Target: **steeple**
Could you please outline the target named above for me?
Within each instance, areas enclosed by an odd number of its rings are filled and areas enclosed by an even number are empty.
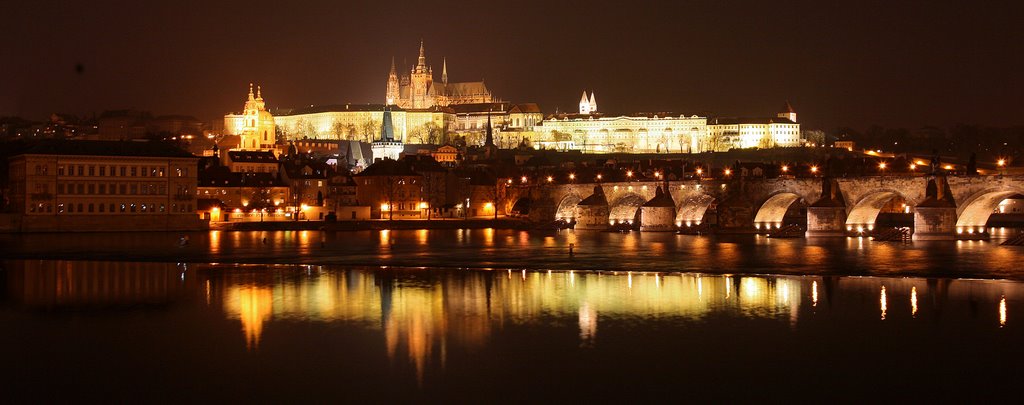
[[[581,97],[579,104],[579,114],[591,114],[591,104],[588,98],[586,91],[584,90]]]
[[[447,59],[443,58],[443,64],[442,73],[441,80],[442,78],[442,83],[447,84],[448,82],[447,70],[446,65],[446,60]]]
[[[421,38],[421,42],[419,52],[417,67],[424,67],[426,66],[425,57],[425,53],[423,40]]]
[[[394,142],[394,132],[390,108],[385,108],[382,119],[380,141],[385,142]]]
[[[253,101],[254,101],[253,84],[254,83],[250,82],[249,87],[248,100]]]
[[[598,110],[595,96],[593,91],[592,90],[589,102],[590,109],[591,113],[595,113]]]
[[[393,56],[391,61],[391,65],[389,73],[389,77],[393,76],[397,76],[397,75],[394,56]]]
[[[261,86],[257,86],[257,93],[256,98],[257,100],[261,101],[263,100],[261,94]]]
[[[493,132],[491,120],[491,112],[492,111],[488,110],[487,119],[486,135],[485,142],[485,146],[489,147],[494,146],[493,136]]]
[[[788,119],[795,123],[797,120],[797,115],[795,111],[787,99],[781,112],[777,113],[777,117],[782,118]]]
[[[392,57],[390,72],[389,71],[386,89],[386,105],[394,105],[398,104],[400,95],[399,92],[400,86],[395,64],[394,57]]]

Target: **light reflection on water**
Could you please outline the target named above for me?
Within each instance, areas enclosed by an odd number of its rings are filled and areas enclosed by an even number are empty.
[[[411,367],[413,386],[426,387],[447,373],[451,361],[464,367],[467,356],[501,347],[510,339],[523,339],[532,347],[558,346],[560,330],[574,335],[572,350],[583,350],[586,356],[618,356],[618,350],[641,350],[622,347],[622,333],[636,336],[638,345],[652,344],[652,331],[729,334],[735,341],[717,343],[727,350],[737,344],[757,344],[756,335],[773,333],[777,324],[794,333],[819,334],[822,328],[868,333],[855,339],[873,339],[864,322],[881,322],[910,332],[924,327],[936,334],[954,325],[978,333],[995,330],[1016,330],[1006,314],[1024,302],[1024,286],[1016,282],[938,279],[813,276],[753,276],[653,272],[499,271],[368,269],[311,265],[187,265],[151,263],[53,261],[7,261],[5,307],[19,311],[63,311],[69,309],[117,313],[119,308],[142,305],[175,306],[189,317],[216,312],[215,327],[184,322],[176,327],[226,334],[214,352],[240,348],[254,355],[283,354],[312,348],[282,344],[311,338],[325,328],[353,328],[371,333],[372,339],[360,350],[384,353],[383,363],[396,370]],[[29,317],[27,329],[47,319],[45,313]],[[499,364],[508,360],[489,358]]]

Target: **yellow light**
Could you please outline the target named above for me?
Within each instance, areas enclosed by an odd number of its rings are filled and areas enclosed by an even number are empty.
[[[528,182],[527,181],[527,177],[526,176],[522,176],[521,178],[521,182],[524,183]]]
[[[596,176],[597,180],[601,180],[602,179],[602,175],[601,174],[597,174]]]
[[[655,176],[660,178],[661,176],[660,172],[655,172],[654,174]]]
[[[633,172],[631,171],[627,171],[626,175],[627,177],[631,177],[633,176]]]
[[[390,209],[389,204],[384,203],[383,205],[382,203],[380,207],[382,211],[388,211]]]
[[[953,166],[951,165],[947,165],[943,168],[946,170],[952,170],[953,168]]]
[[[916,170],[917,166],[916,164],[912,163],[911,163],[909,167],[911,171]]]
[[[789,169],[787,165],[783,165],[781,168],[782,171],[784,172],[788,172],[788,168]]]
[[[310,207],[306,204],[301,204],[300,208],[302,209],[300,210],[304,210],[303,211],[308,209]]]
[[[879,165],[879,169],[885,169],[887,165],[885,162],[880,162]]]
[[[696,171],[697,174],[700,175],[703,173],[703,172],[702,168],[697,168]]]
[[[724,174],[727,176],[731,175],[731,169],[728,169],[728,168],[724,170]]]
[[[421,209],[427,209],[428,207],[428,203],[426,202],[420,202],[419,207]]]
[[[818,167],[816,166],[811,166],[810,171],[813,173],[817,173],[818,169]]]
[[[493,203],[489,202],[487,203],[485,203],[484,206],[485,210],[489,210],[493,209],[494,205]]]
[[[551,182],[553,182],[553,177],[551,176],[547,176],[546,180],[550,183]]]
[[[512,182],[512,179],[508,179],[507,182],[507,184],[512,184],[513,180]]]
[[[220,208],[218,207],[213,207],[212,210],[213,213],[218,213],[220,210]]]
[[[570,173],[568,177],[569,177],[570,180],[574,180],[575,178],[575,174],[571,173]]]
[[[1006,160],[1004,159],[1000,159],[997,161],[997,165],[1001,167],[1005,166],[1006,162]]]

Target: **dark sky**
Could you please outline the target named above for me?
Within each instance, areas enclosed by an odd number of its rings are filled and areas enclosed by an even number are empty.
[[[382,102],[390,59],[414,63],[420,38],[426,42],[427,58],[440,80],[441,56],[447,57],[451,82],[485,79],[493,94],[507,101],[540,103],[545,112],[575,109],[582,89],[595,89],[600,109],[609,112],[664,111],[752,116],[773,114],[788,98],[807,127],[948,125],[959,122],[999,125],[1024,125],[1024,12],[1016,2],[854,1],[665,1],[569,2],[495,1],[461,2],[344,1],[278,2],[77,2],[25,1],[5,5],[0,30],[0,115],[19,115],[39,119],[54,111],[87,114],[108,109],[133,108],[160,114],[190,114],[207,120],[241,108],[249,81],[261,83],[269,106],[292,107],[314,104]]]

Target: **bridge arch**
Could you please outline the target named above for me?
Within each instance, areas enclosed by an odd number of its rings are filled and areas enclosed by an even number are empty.
[[[557,207],[555,218],[557,220],[572,220],[575,216],[575,207],[583,200],[577,193],[569,193],[562,197]]]
[[[509,211],[509,215],[513,217],[525,217],[529,216],[530,209],[532,202],[531,198],[525,196],[517,199]]]
[[[695,193],[682,198],[680,204],[676,217],[677,226],[689,226],[701,224],[707,211],[716,200],[713,196],[702,193]]]
[[[958,230],[966,230],[973,233],[975,230],[982,231],[986,225],[990,217],[996,210],[1001,202],[1006,199],[1018,195],[1024,196],[1024,189],[1012,187],[1002,187],[983,190],[974,194],[963,202],[959,211],[956,225]]]
[[[873,230],[877,219],[880,213],[884,207],[895,200],[908,201],[902,192],[891,189],[878,189],[862,196],[853,206],[848,213],[846,223],[848,231],[855,231],[860,232]]]
[[[759,229],[763,228],[768,229],[781,227],[785,218],[786,214],[794,203],[800,201],[805,205],[804,198],[796,193],[788,191],[782,191],[771,196],[761,205],[756,214],[754,220],[755,227]]]
[[[609,204],[610,213],[609,220],[615,223],[621,223],[625,222],[631,224],[639,220],[640,207],[647,201],[641,195],[631,193],[619,197]]]

